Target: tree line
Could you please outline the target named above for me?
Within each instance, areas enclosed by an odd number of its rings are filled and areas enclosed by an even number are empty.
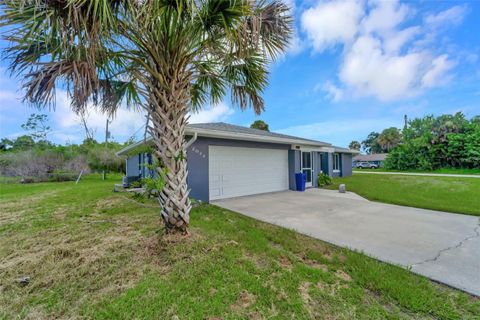
[[[407,121],[402,130],[393,127],[385,129],[381,133],[371,132],[361,144],[357,141],[350,142],[350,148],[358,150],[362,149],[366,154],[379,153],[388,153],[384,166],[388,169],[403,170],[432,170],[440,168],[480,168],[480,116],[475,116],[468,120],[463,113],[459,112],[453,115],[427,116]]]
[[[402,134],[400,129],[393,127],[384,129],[381,133],[375,132],[371,132],[361,143],[355,140],[349,144],[349,148],[355,150],[364,150],[362,151],[368,154],[387,153],[399,144],[402,140]]]
[[[18,177],[24,182],[54,181],[74,180],[82,170],[85,173],[105,171],[110,172],[124,172],[124,158],[116,155],[116,152],[133,141],[129,141],[124,144],[112,141],[107,143],[100,143],[91,137],[86,138],[81,144],[55,144],[49,140],[50,128],[48,124],[48,116],[44,114],[32,114],[22,126],[26,133],[13,139],[2,138],[0,142],[0,175],[8,177]]]

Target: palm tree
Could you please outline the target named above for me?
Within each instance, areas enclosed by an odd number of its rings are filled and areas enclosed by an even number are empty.
[[[0,18],[4,39],[11,43],[5,54],[12,61],[10,69],[13,73],[24,77],[25,100],[39,108],[54,106],[55,89],[62,84],[70,96],[72,111],[81,112],[91,104],[108,113],[114,113],[121,103],[140,105],[149,113],[151,125],[147,128],[154,141],[155,155],[159,161],[158,171],[165,179],[165,184],[159,196],[162,217],[168,232],[187,232],[191,205],[186,181],[187,177],[184,136],[189,112],[198,110],[207,103],[219,103],[226,94],[243,110],[250,107],[258,114],[265,108],[261,94],[267,83],[268,63],[286,50],[292,29],[292,20],[287,6],[280,1],[218,0],[3,0],[1,6],[2,14]]]
[[[355,140],[351,141],[349,145],[349,149],[356,150],[360,150],[361,146],[360,142],[359,142]]]
[[[399,129],[394,127],[389,127],[391,128],[384,129],[380,135],[378,136],[377,140],[379,144],[384,151],[388,152],[400,143],[402,139],[402,136]]]

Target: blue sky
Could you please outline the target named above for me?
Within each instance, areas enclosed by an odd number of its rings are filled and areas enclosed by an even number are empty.
[[[243,112],[233,107],[228,99],[216,106],[206,106],[204,110],[191,116],[191,122],[223,121],[240,125],[248,125],[258,118],[266,121],[274,131],[330,142],[344,147],[352,140],[363,140],[370,131],[379,131],[388,126],[402,127],[404,113],[411,117],[418,117],[428,114],[436,115],[461,111],[469,117],[480,114],[480,1],[461,2],[457,1],[352,1],[288,1],[295,17],[295,36],[287,53],[272,65],[268,88],[265,92],[266,110],[259,118],[250,110]],[[14,137],[22,133],[20,126],[35,110],[20,102],[22,93],[18,79],[10,78],[6,69],[8,62],[2,60],[0,64],[0,137]],[[68,97],[60,89],[57,96],[56,112],[48,112],[52,129],[49,138],[57,143],[82,142],[84,135],[78,117],[70,111]],[[119,113],[111,126],[114,139],[122,142],[134,134],[139,138],[143,135],[144,115],[125,110]],[[94,128],[98,139],[103,140],[105,117],[93,110],[88,119],[89,125]],[[0,49],[4,49],[9,43],[0,42]]]

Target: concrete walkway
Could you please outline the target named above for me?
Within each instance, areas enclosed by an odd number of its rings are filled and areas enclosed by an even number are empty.
[[[376,172],[370,171],[364,171],[354,170],[353,173],[358,174],[356,173],[365,174],[370,174],[391,175],[403,175],[420,176],[441,177],[445,177],[476,178],[480,178],[480,175],[468,174],[447,174],[425,173],[403,172],[384,172],[380,171]]]
[[[215,205],[267,222],[295,230],[302,233],[341,246],[362,251],[366,254],[380,260],[411,268],[412,271],[430,278],[476,295],[480,297],[480,221],[478,217],[371,202],[353,193],[341,194],[334,190],[309,189],[305,192],[289,191],[229,199],[214,202]]]

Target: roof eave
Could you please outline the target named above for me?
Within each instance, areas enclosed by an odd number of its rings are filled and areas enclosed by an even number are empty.
[[[190,128],[192,133],[197,132],[198,135],[203,137],[220,138],[236,140],[252,141],[259,142],[275,143],[286,144],[295,144],[309,146],[331,146],[331,144],[310,140],[299,139],[279,137],[257,135],[253,134],[215,130],[200,128]]]
[[[249,141],[270,143],[285,144],[294,144],[308,146],[322,147],[331,146],[331,144],[310,140],[288,138],[267,136],[263,136],[252,134],[234,132],[230,132],[200,128],[186,127],[186,135],[192,135],[196,133],[202,137],[219,138],[224,139]],[[116,153],[118,155],[125,155],[131,150],[145,143],[149,142],[153,139],[149,136],[147,139],[139,141],[124,148]]]

